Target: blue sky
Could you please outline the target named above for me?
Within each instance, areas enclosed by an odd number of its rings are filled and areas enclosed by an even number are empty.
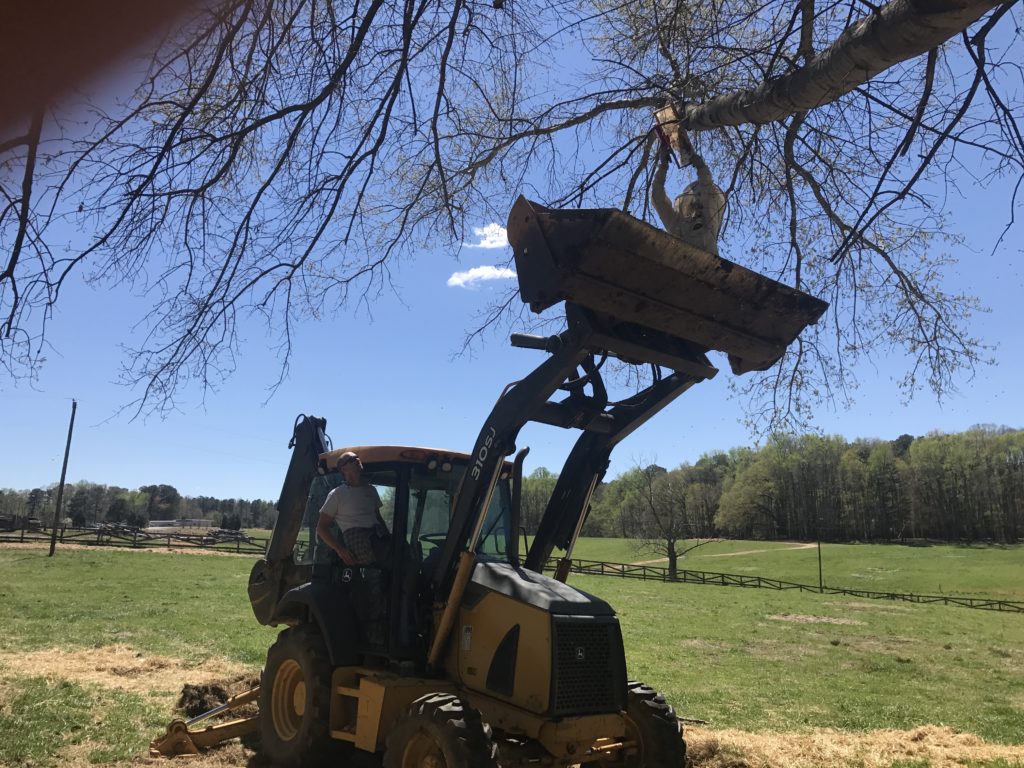
[[[508,255],[501,248],[467,247],[459,254],[427,251],[402,265],[394,274],[395,292],[337,319],[305,323],[298,331],[289,377],[268,401],[267,387],[275,381],[277,366],[261,325],[248,327],[237,372],[201,405],[198,391],[186,391],[181,413],[133,420],[116,412],[133,394],[116,383],[121,343],[130,343],[145,302],[129,295],[75,284],[65,296],[48,327],[53,350],[36,385],[0,383],[0,487],[26,489],[58,482],[72,397],[79,405],[67,478],[131,487],[166,482],[188,495],[277,499],[289,455],[286,445],[297,413],[325,416],[334,445],[401,443],[468,449],[500,391],[540,362],[542,352],[511,348],[504,337],[492,335],[473,357],[453,357],[473,316],[512,278],[496,268]],[[959,431],[982,422],[1024,427],[1024,343],[1021,339],[1023,282],[1020,246],[1012,235],[991,252],[1008,213],[1000,190],[970,190],[971,202],[961,209],[969,244],[955,252],[961,262],[948,278],[949,289],[975,292],[993,311],[977,317],[975,331],[996,348],[996,365],[979,370],[974,380],[961,382],[961,391],[940,404],[926,391],[905,405],[895,383],[904,370],[900,359],[880,359],[857,370],[861,385],[851,410],[819,409],[815,421],[825,433],[891,439],[903,433],[921,435],[933,430]],[[692,389],[623,443],[613,457],[610,478],[639,462],[674,466],[712,450],[752,444],[742,424],[741,402],[729,399],[727,365],[721,359],[719,376]],[[532,447],[525,470],[545,466],[557,472],[576,433],[531,424],[521,434],[520,444]],[[494,245],[501,232],[481,221],[480,243]]]
[[[297,413],[325,416],[335,446],[381,443],[414,444],[468,450],[501,390],[540,363],[543,352],[510,348],[506,336],[492,335],[469,356],[455,356],[476,314],[515,277],[500,268],[509,255],[499,223],[480,221],[476,239],[459,253],[428,249],[394,268],[394,291],[338,317],[306,322],[296,329],[289,376],[271,397],[269,390],[280,369],[262,324],[247,326],[236,373],[216,392],[183,391],[181,411],[165,417],[132,418],[118,409],[137,395],[117,384],[122,345],[138,342],[148,303],[126,290],[93,289],[80,281],[69,283],[47,328],[51,351],[37,383],[0,381],[0,487],[23,489],[53,484],[59,480],[72,397],[79,405],[67,478],[129,487],[166,482],[188,495],[276,499],[289,458],[287,443]],[[995,247],[1010,213],[1007,201],[1011,183],[981,189],[965,169],[952,223],[967,237],[952,253],[960,262],[947,273],[948,291],[976,294],[992,312],[978,315],[972,330],[994,349],[995,365],[978,369],[974,380],[960,380],[960,391],[939,404],[927,390],[905,404],[896,383],[906,371],[906,360],[895,357],[864,362],[856,372],[861,385],[850,410],[817,409],[815,423],[825,434],[892,439],[903,433],[955,432],[983,422],[1024,428],[1024,339],[1024,273],[1019,225]],[[717,377],[693,388],[629,438],[613,453],[610,478],[640,462],[675,466],[710,451],[754,443],[743,425],[742,402],[730,398],[728,364],[713,358],[721,370]],[[519,442],[531,447],[525,471],[544,466],[557,472],[577,433],[529,424]],[[721,255],[743,262],[725,246]],[[509,204],[520,191],[509,189]]]
[[[27,489],[59,481],[72,397],[79,405],[67,478],[131,487],[168,482],[187,495],[276,499],[289,458],[287,443],[297,413],[325,416],[335,446],[375,443],[407,443],[468,450],[503,386],[530,371],[543,353],[511,348],[503,336],[492,336],[471,356],[453,357],[474,317],[513,277],[497,268],[508,259],[497,223],[480,221],[479,243],[494,247],[466,247],[459,253],[426,250],[395,268],[394,292],[342,316],[304,324],[297,329],[289,376],[268,401],[268,388],[276,379],[278,365],[261,324],[248,326],[235,375],[203,401],[195,389],[183,392],[181,412],[134,420],[117,410],[136,396],[117,384],[122,345],[137,341],[147,302],[123,290],[93,289],[80,282],[68,285],[46,330],[53,349],[37,383],[0,381],[0,487]],[[896,357],[865,362],[856,372],[861,385],[849,410],[818,409],[814,420],[825,434],[892,439],[903,433],[921,435],[933,430],[959,431],[982,422],[1024,427],[1023,277],[1019,227],[994,248],[1010,212],[1006,201],[1010,184],[980,190],[965,170],[961,199],[951,204],[968,244],[953,251],[960,263],[947,274],[948,290],[975,294],[993,311],[977,316],[973,331],[994,348],[995,365],[981,369],[940,405],[927,390],[905,405],[895,382],[905,373],[905,361]],[[753,443],[742,423],[742,403],[729,397],[729,366],[717,359],[721,372],[715,379],[696,386],[626,440],[612,457],[611,477],[640,462],[674,466],[710,451]],[[525,470],[544,466],[557,472],[576,433],[530,425],[521,433],[520,444],[532,447]],[[508,190],[510,203],[520,190]]]

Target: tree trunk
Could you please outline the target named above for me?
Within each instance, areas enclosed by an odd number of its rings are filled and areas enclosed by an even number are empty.
[[[756,88],[722,95],[702,104],[681,106],[682,124],[685,129],[700,130],[745,124],[764,124],[833,102],[890,67],[937,47],[966,28],[988,11],[1005,3],[998,0],[894,0],[880,8],[879,12],[864,18],[847,28],[832,45],[806,66],[778,79],[767,81]]]

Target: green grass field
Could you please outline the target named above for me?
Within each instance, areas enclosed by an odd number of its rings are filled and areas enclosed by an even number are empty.
[[[825,727],[856,731],[941,724],[1003,744],[1024,744],[1024,615],[941,606],[924,606],[792,592],[644,582],[606,577],[573,577],[571,584],[607,599],[620,612],[631,675],[661,689],[682,715],[708,721],[713,728],[790,732]],[[32,673],[14,662],[26,652],[60,649],[90,652],[123,645],[137,653],[179,659],[190,674],[200,675],[205,666],[231,661],[257,672],[276,631],[256,624],[245,591],[252,558],[196,554],[65,549],[48,559],[45,549],[0,549],[0,766],[64,765],[68,749],[85,749],[87,761],[102,763],[138,755],[171,715],[169,699],[143,689],[118,691],[92,681]],[[889,589],[1006,595],[1010,599],[1024,596],[1024,549],[849,547],[824,547],[827,583],[832,572]],[[748,542],[709,545],[687,559],[686,568],[748,573],[817,582],[816,552]],[[582,541],[577,556],[629,561],[649,558],[611,556],[623,542]],[[722,558],[708,557],[718,552],[771,548],[773,552]],[[174,687],[194,679],[174,677]]]
[[[628,652],[629,674],[661,689],[683,715],[710,721],[715,727],[781,731],[824,726],[857,730],[888,728],[906,729],[929,723],[950,725],[999,742],[1020,742],[1024,737],[1024,616],[936,606],[909,606],[809,594],[701,586],[634,583],[607,577],[578,578],[574,585],[600,595],[618,608]]]
[[[966,546],[944,545],[917,547],[881,544],[823,544],[821,548],[823,580],[829,586],[860,590],[901,592],[918,594],[979,596],[1024,602],[1024,547],[985,545]],[[678,562],[681,569],[761,576],[780,580],[813,585],[818,585],[818,556],[816,548],[794,549],[797,544],[789,542],[713,541],[694,549]],[[635,541],[624,539],[581,539],[573,552],[574,558],[630,563],[656,559],[658,554],[638,547]]]

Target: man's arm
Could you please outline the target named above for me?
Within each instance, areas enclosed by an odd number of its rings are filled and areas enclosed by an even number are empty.
[[[708,167],[702,156],[694,153],[690,164],[696,169],[697,173],[698,181],[706,188],[714,185],[714,180]]]
[[[676,213],[671,202],[665,190],[666,175],[669,162],[669,151],[662,143],[659,147],[657,163],[650,190],[650,199],[662,222],[665,229],[672,234],[677,234]]]
[[[350,550],[339,542],[330,529],[333,519],[329,514],[321,512],[318,519],[316,530],[318,536],[325,544],[338,554],[339,557],[345,564],[350,566],[355,565],[355,558]]]

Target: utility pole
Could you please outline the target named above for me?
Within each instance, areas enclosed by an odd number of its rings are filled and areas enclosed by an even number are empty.
[[[816,532],[817,546],[817,554],[819,578],[819,593],[823,593],[824,589],[821,550],[821,537],[820,532],[821,518],[821,514],[819,509],[817,516]]]
[[[819,572],[819,593],[823,593],[824,587],[823,578],[820,536],[817,543],[818,570]]]
[[[66,446],[57,497],[53,523],[49,553],[50,558],[54,555],[56,546],[57,536],[57,530],[60,519],[64,486],[72,436],[77,404],[72,398],[72,407]]]
[[[817,517],[814,518],[814,537],[817,541],[818,547],[818,593],[824,593],[825,589],[825,581],[824,576],[821,570],[821,510],[818,510]]]

